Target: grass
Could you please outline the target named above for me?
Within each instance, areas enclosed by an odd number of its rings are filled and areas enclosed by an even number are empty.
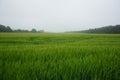
[[[50,34],[40,33],[42,34],[36,33],[0,33],[0,80],[120,80],[120,34]]]

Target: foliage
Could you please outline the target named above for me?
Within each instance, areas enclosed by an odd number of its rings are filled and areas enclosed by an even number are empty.
[[[0,25],[0,32],[12,32],[12,30],[8,25],[7,27],[3,25]]]
[[[33,28],[31,31],[32,32],[37,32],[37,30]]]
[[[109,26],[98,28],[86,30],[80,31],[71,31],[69,32],[76,33],[108,33],[113,34],[113,33],[117,34],[120,33],[120,25],[115,25],[117,26]]]
[[[20,29],[14,30],[13,30],[8,26],[0,25],[0,32],[36,32],[43,33],[44,31],[45,30],[41,30],[37,31],[37,30],[33,28],[31,31],[27,30]]]

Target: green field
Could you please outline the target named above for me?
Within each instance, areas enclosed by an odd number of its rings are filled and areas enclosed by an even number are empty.
[[[0,80],[120,80],[120,34],[55,34],[35,33],[0,33]]]

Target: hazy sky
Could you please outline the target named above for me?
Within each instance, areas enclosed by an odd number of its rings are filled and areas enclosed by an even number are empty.
[[[35,28],[39,30],[39,29],[43,29],[46,31],[51,31],[55,32],[79,30],[83,30],[86,29],[99,27],[109,25],[113,25],[120,24],[120,0],[0,0],[0,24],[7,25],[5,26],[9,25],[11,28],[16,29],[20,28],[23,29],[29,29]]]

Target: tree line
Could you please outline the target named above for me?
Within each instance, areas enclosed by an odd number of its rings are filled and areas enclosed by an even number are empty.
[[[43,30],[39,30],[37,31],[37,30],[33,28],[33,29],[29,31],[29,30],[18,29],[16,30],[11,29],[11,27],[3,25],[0,24],[0,32],[37,32],[43,33],[45,31]]]
[[[120,33],[120,25],[111,26],[113,25],[109,26],[107,26],[99,28],[92,29],[80,31],[71,31],[67,33],[105,33],[116,34]]]

